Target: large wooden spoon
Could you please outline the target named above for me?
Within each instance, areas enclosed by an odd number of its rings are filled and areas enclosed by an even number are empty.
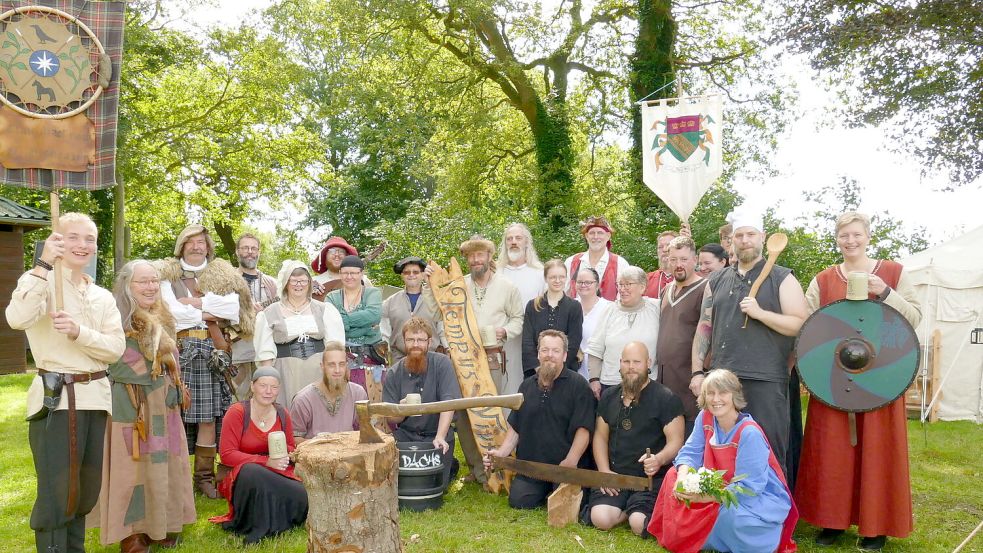
[[[788,237],[783,233],[775,233],[768,237],[766,244],[768,252],[768,258],[761,272],[752,284],[749,292],[748,297],[754,298],[763,284],[770,274],[779,256],[787,246],[788,242]],[[744,324],[741,328],[746,328],[748,321],[748,316],[746,315]]]

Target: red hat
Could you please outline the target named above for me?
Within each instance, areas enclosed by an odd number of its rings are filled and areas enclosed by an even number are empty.
[[[348,255],[358,255],[357,249],[350,245],[344,238],[336,236],[331,236],[327,241],[318,254],[311,262],[311,267],[318,275],[328,270],[327,269],[326,257],[329,249],[334,248],[340,248],[345,249]]]

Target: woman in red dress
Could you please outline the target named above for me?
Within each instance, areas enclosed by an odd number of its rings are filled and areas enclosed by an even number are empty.
[[[245,545],[255,543],[263,538],[285,531],[306,521],[308,506],[306,491],[296,475],[288,457],[270,458],[268,436],[272,431],[281,431],[285,434],[288,452],[294,450],[295,445],[291,420],[285,409],[275,403],[280,384],[278,371],[271,367],[261,367],[254,371],[251,386],[252,398],[233,405],[223,418],[220,451],[222,463],[231,467],[229,474],[220,482],[219,491],[229,504],[229,513],[209,520],[221,524],[224,529],[243,536]]]
[[[882,549],[888,535],[903,538],[911,533],[913,525],[905,408],[900,398],[881,408],[870,412],[856,414],[857,446],[851,446],[847,412],[831,408],[818,401],[809,401],[801,461],[795,495],[801,518],[822,528],[816,539],[818,545],[833,545],[850,525],[857,525],[861,550],[874,551]],[[869,299],[883,302],[899,311],[916,328],[921,316],[911,285],[906,282],[902,266],[894,261],[869,259],[867,253],[870,237],[870,221],[867,216],[856,212],[845,212],[836,221],[836,241],[844,261],[819,273],[811,282],[806,295],[811,312],[846,297],[847,277],[851,272],[864,272],[869,274]]]

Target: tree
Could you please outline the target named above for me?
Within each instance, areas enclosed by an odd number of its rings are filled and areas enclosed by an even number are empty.
[[[796,51],[808,54],[811,67],[830,76],[830,84],[842,93],[848,105],[841,111],[845,121],[853,125],[878,125],[889,123],[892,148],[907,155],[914,154],[925,162],[924,174],[946,169],[954,186],[975,181],[983,172],[983,60],[983,6],[977,0],[782,0],[787,14],[776,40],[787,41]]]
[[[280,56],[283,44],[248,27],[230,31],[213,31],[204,48],[182,32],[151,29],[146,21],[134,20],[123,74],[131,74],[121,97],[120,174],[127,187],[127,204],[135,252],[138,256],[157,257],[170,254],[171,241],[191,217],[214,228],[225,256],[233,253],[235,236],[244,219],[258,210],[269,211],[281,209],[302,197],[323,151],[318,137],[304,128],[293,126],[292,83],[299,80],[299,68]],[[126,63],[134,67],[132,72],[126,71]]]

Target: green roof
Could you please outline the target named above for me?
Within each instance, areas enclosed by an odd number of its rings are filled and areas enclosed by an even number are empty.
[[[5,224],[29,227],[44,227],[50,225],[50,217],[46,212],[33,208],[21,205],[6,198],[0,197],[0,224]]]

